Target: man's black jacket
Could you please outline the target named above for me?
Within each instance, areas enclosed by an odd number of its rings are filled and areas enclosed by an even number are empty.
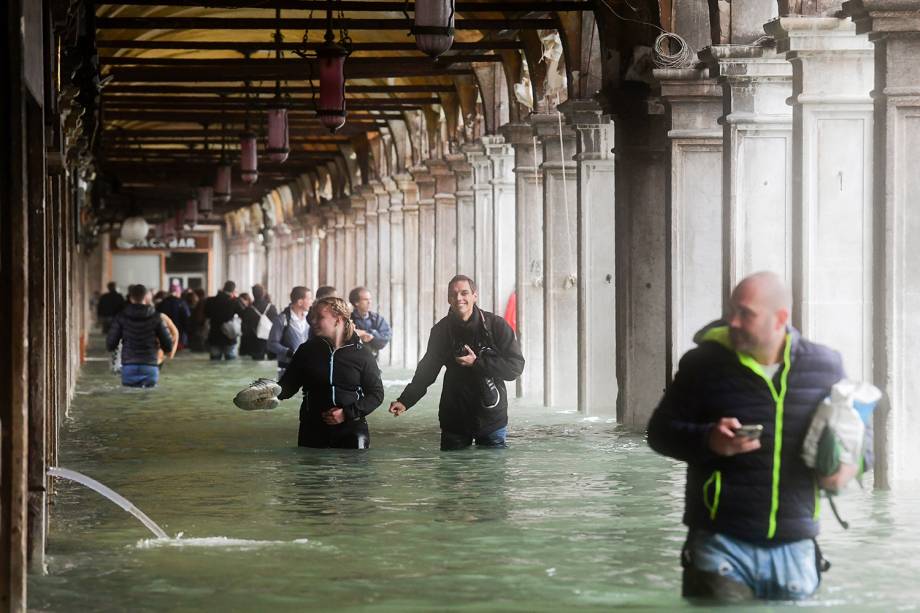
[[[442,367],[446,367],[440,402],[439,417],[441,428],[452,433],[484,436],[507,425],[507,393],[503,382],[515,380],[522,373],[525,361],[518,342],[511,327],[501,317],[475,307],[469,322],[463,322],[452,313],[437,322],[431,331],[426,352],[418,365],[412,381],[398,399],[409,409],[420,400],[437,377]],[[482,407],[482,381],[484,377],[492,377],[500,394],[500,402],[493,408]],[[478,356],[471,367],[462,367],[456,363],[455,356],[464,343],[469,345]]]
[[[100,317],[113,317],[119,313],[124,307],[126,302],[123,296],[116,291],[109,291],[101,296],[97,305],[97,315]]]
[[[301,388],[304,392],[300,413],[300,420],[322,424],[321,413],[333,407],[344,408],[346,422],[362,420],[383,402],[384,390],[378,365],[372,353],[355,334],[347,344],[334,351],[329,343],[323,338],[315,337],[299,346],[279,382],[282,388],[280,399],[290,398]]]
[[[684,523],[691,528],[699,528],[762,544],[786,542],[816,537],[819,527],[816,509],[818,491],[814,473],[800,458],[802,442],[817,405],[827,396],[832,385],[844,377],[840,354],[824,346],[804,340],[794,328],[788,331],[783,363],[768,384],[761,368],[748,356],[734,352],[726,326],[701,331],[697,339],[699,346],[687,352],[680,362],[678,371],[648,425],[648,444],[659,453],[687,462]],[[728,457],[718,456],[707,446],[711,427],[723,417],[735,417],[743,424],[763,424],[760,450]]]
[[[221,291],[214,296],[207,299],[205,303],[205,315],[210,319],[210,328],[208,338],[208,344],[224,347],[235,344],[236,340],[229,339],[221,330],[221,324],[232,320],[235,314],[242,316],[244,309],[238,299],[234,298],[228,293]]]
[[[106,339],[107,350],[114,351],[118,346],[120,340],[123,344],[121,359],[123,364],[140,364],[157,366],[158,361],[157,349],[162,349],[167,354],[172,350],[172,341],[167,328],[160,314],[151,306],[142,304],[130,303],[115,317]]]

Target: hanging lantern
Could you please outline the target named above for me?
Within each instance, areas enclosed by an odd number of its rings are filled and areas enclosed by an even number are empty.
[[[143,217],[137,216],[126,218],[122,223],[120,237],[125,242],[135,245],[147,237],[150,227]]]
[[[213,194],[214,200],[220,203],[226,203],[230,201],[231,195],[231,188],[232,166],[223,155],[217,166],[215,180],[213,188]]]
[[[268,142],[266,150],[270,159],[275,162],[282,163],[288,158],[289,152],[289,140],[288,109],[280,106],[268,110]]]
[[[192,229],[197,224],[198,208],[198,203],[196,198],[190,198],[186,201],[185,216],[185,221],[187,229]]]
[[[177,209],[173,219],[174,225],[174,231],[177,232],[185,228],[185,223],[186,211],[185,207],[181,207]]]
[[[244,132],[240,137],[241,159],[241,177],[244,182],[251,185],[257,182],[258,178],[258,165],[257,142],[255,134],[251,132]]]
[[[344,61],[348,54],[347,50],[342,46],[334,42],[331,30],[327,30],[324,44],[317,51],[317,59],[319,66],[320,93],[316,113],[322,123],[333,133],[343,126],[346,118],[345,99]]]
[[[417,48],[431,57],[436,58],[449,49],[453,43],[454,33],[454,0],[415,0],[414,26],[411,31],[415,35]]]
[[[213,187],[209,185],[200,185],[197,189],[198,212],[203,216],[208,216],[213,209]]]

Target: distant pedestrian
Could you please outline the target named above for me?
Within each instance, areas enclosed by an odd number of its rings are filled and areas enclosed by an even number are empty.
[[[308,339],[309,329],[307,315],[313,303],[313,295],[310,289],[302,286],[297,286],[292,289],[290,296],[290,304],[276,317],[268,339],[267,350],[275,354],[277,358],[279,371],[278,375],[280,379],[299,346]]]
[[[210,327],[207,339],[212,360],[218,361],[222,358],[229,360],[236,359],[238,354],[238,343],[241,330],[239,317],[245,310],[235,295],[236,286],[233,281],[227,281],[224,285],[222,290],[212,297],[208,298],[205,304],[205,314],[208,318]]]
[[[129,304],[114,318],[106,340],[107,349],[114,352],[122,342],[121,361],[122,385],[133,387],[152,387],[157,384],[159,375],[158,362],[158,349],[169,353],[172,349],[172,340],[166,325],[161,316],[151,305],[144,303],[149,291],[142,285],[133,285],[129,292]]]
[[[124,307],[126,303],[125,299],[117,290],[117,286],[115,282],[109,282],[107,285],[108,292],[102,295],[98,300],[96,314],[102,328],[103,333],[107,334],[114,318]]]
[[[356,287],[349,292],[349,301],[353,308],[351,319],[355,323],[356,332],[363,343],[368,346],[376,358],[381,350],[391,341],[391,328],[383,316],[376,312],[371,311],[372,299],[370,291],[364,287]]]
[[[240,352],[245,355],[250,355],[254,360],[275,359],[274,353],[268,353],[268,340],[272,326],[278,316],[278,312],[262,285],[257,284],[252,287],[252,303],[244,312],[242,316],[242,335]]]
[[[332,286],[320,286],[317,290],[315,296],[315,300],[318,301],[324,298],[329,297],[338,297],[338,292],[336,288]]]
[[[191,312],[188,303],[181,296],[182,292],[181,287],[178,283],[173,283],[170,287],[170,294],[161,301],[156,307],[159,312],[169,317],[175,325],[179,333],[179,339],[177,350],[188,346],[189,341],[188,336],[191,320]]]

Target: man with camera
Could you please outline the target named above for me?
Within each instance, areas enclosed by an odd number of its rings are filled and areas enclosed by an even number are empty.
[[[419,401],[444,367],[446,371],[440,400],[441,450],[463,449],[472,445],[487,447],[505,447],[507,427],[507,395],[504,382],[516,379],[523,372],[524,360],[518,342],[510,326],[501,318],[476,306],[478,296],[476,283],[467,276],[457,275],[448,283],[449,314],[432,327],[426,352],[420,361],[412,381],[388,410],[395,416],[399,416]]]
[[[652,416],[648,428],[648,444],[658,452],[688,463],[683,522],[690,528],[682,556],[684,597],[731,601],[755,598],[783,600],[808,598],[819,586],[821,556],[814,539],[819,534],[817,486],[834,488],[845,476],[838,474],[820,478],[805,465],[799,453],[815,409],[844,375],[840,353],[805,339],[789,324],[791,300],[781,280],[775,273],[760,272],[743,279],[732,292],[727,320],[713,323],[697,333],[697,346],[682,357],[678,371]]]

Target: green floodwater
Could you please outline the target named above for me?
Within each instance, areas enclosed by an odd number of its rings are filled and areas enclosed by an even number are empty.
[[[85,366],[62,436],[60,465],[92,476],[127,497],[176,539],[159,542],[135,519],[94,492],[73,483],[58,481],[48,540],[47,575],[29,578],[29,606],[46,611],[333,610],[484,610],[531,611],[690,608],[679,596],[679,552],[685,533],[681,520],[684,465],[651,453],[642,437],[627,433],[607,419],[586,419],[573,411],[516,405],[511,410],[509,449],[440,453],[436,410],[439,386],[406,415],[395,419],[385,411],[412,373],[386,370],[387,400],[370,418],[371,448],[368,452],[300,449],[295,446],[299,399],[288,400],[273,412],[245,413],[232,405],[232,396],[257,376],[275,377],[273,364],[248,360],[212,365],[202,354],[182,355],[164,369],[160,387],[154,390],[123,389],[106,361],[99,352]],[[820,542],[833,565],[815,599],[802,605],[864,610],[915,610],[920,600],[917,557],[920,552],[920,497],[914,489],[886,492],[852,489],[839,500],[841,511],[854,525],[845,533],[827,513]],[[770,602],[771,608],[797,605]]]

